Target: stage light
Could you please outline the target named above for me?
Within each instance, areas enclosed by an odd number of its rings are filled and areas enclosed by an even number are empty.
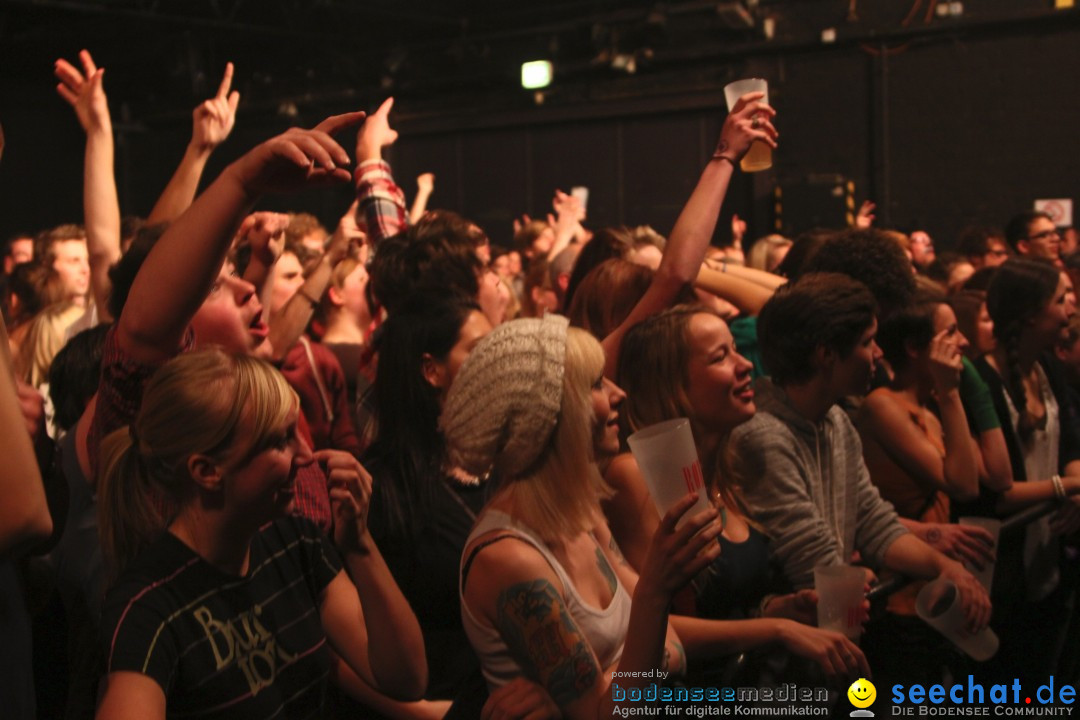
[[[546,87],[551,83],[553,72],[551,61],[541,60],[522,63],[521,69],[521,83],[523,88],[528,89],[534,89]]]

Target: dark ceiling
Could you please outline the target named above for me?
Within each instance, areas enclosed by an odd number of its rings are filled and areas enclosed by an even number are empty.
[[[135,0],[5,0],[0,7],[0,102],[9,103],[20,97],[40,97],[40,89],[51,87],[52,62],[60,56],[72,59],[85,46],[108,72],[107,87],[117,118],[145,126],[186,121],[194,104],[212,93],[226,60],[234,60],[245,113],[250,117],[295,114],[310,116],[344,107],[371,107],[382,95],[397,95],[399,113],[416,116],[528,105],[535,99],[518,86],[521,61],[548,57],[555,62],[557,83],[550,102],[569,102],[716,83],[717,71],[735,58],[821,46],[821,30],[835,26],[838,43],[875,42],[892,46],[940,33],[1018,22],[1053,22],[1052,0],[969,0],[963,18],[938,17],[939,0],[678,0],[552,0],[542,3],[495,0]],[[635,75],[611,67],[634,59]],[[774,38],[765,39],[766,18],[774,24]]]

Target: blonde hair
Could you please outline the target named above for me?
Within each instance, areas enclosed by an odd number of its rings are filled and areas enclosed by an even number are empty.
[[[567,330],[565,367],[561,403],[556,425],[545,449],[531,471],[508,482],[506,492],[515,515],[547,541],[553,541],[591,530],[595,526],[600,501],[611,496],[612,492],[602,478],[595,463],[594,440],[596,431],[591,392],[604,367],[604,353],[598,342],[586,331],[572,327]]]
[[[98,485],[99,524],[105,560],[113,578],[164,530],[172,514],[192,496],[193,488],[187,464],[193,454],[205,455],[228,468],[242,465],[264,448],[285,425],[289,414],[298,404],[298,397],[279,372],[262,360],[212,349],[179,355],[158,370],[145,387],[140,408],[132,425],[115,431],[103,440]]]
[[[753,268],[770,272],[774,272],[780,261],[773,262],[776,251],[785,248],[790,248],[794,242],[778,234],[771,234],[758,239],[753,244],[747,254],[746,261],[747,266]]]

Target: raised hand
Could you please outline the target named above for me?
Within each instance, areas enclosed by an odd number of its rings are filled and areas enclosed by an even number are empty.
[[[355,199],[341,217],[325,251],[334,265],[348,254],[350,247],[362,247],[368,238],[360,228],[356,220],[359,201]]]
[[[936,334],[931,341],[929,349],[930,369],[935,391],[941,396],[958,387],[962,368],[962,356],[956,334],[947,328]]]
[[[775,149],[777,145],[776,140],[778,133],[771,121],[777,111],[760,100],[766,95],[762,92],[752,92],[740,97],[725,120],[721,133],[721,137],[713,157],[724,157],[737,164],[748,151],[751,145],[755,140],[763,142]]]
[[[236,179],[247,194],[254,197],[266,193],[287,193],[306,187],[318,187],[349,182],[352,176],[347,167],[350,163],[349,155],[329,134],[362,122],[365,116],[364,112],[354,112],[330,117],[311,130],[294,128],[257,146],[230,166]]]
[[[512,222],[513,234],[516,235],[525,226],[532,221],[531,217],[525,212],[520,218],[514,218]]]
[[[239,243],[246,243],[251,247],[252,257],[258,258],[266,267],[271,266],[280,256],[284,249],[285,243],[285,232],[289,223],[289,216],[285,214],[264,211],[253,213],[246,217],[242,223],[237,233]]]
[[[81,72],[64,59],[58,59],[54,66],[54,73],[60,81],[56,88],[59,95],[73,107],[81,126],[87,132],[96,129],[111,129],[111,120],[103,84],[104,68],[98,68],[87,50],[83,50],[78,54],[83,68]]]
[[[314,453],[315,460],[323,465],[328,481],[329,493],[334,521],[334,538],[337,546],[346,552],[363,552],[367,544],[364,538],[367,533],[367,521],[372,489],[372,478],[355,457],[345,451],[331,450],[321,450]]]
[[[745,220],[741,219],[737,213],[732,215],[731,225],[731,229],[733,244],[738,247],[746,233],[747,228],[747,224]]]
[[[419,175],[416,179],[418,190],[421,193],[430,194],[434,191],[435,173],[427,172]]]
[[[357,134],[356,147],[357,163],[373,159],[381,159],[381,149],[394,143],[398,137],[398,133],[390,127],[388,119],[389,113],[393,106],[394,100],[391,96],[385,100],[380,106],[364,123]]]
[[[855,218],[855,227],[859,229],[868,229],[872,226],[876,216],[873,213],[876,208],[876,204],[866,199],[861,205]]]
[[[235,124],[236,111],[240,97],[238,91],[230,91],[233,79],[234,67],[230,61],[227,65],[216,95],[200,104],[193,112],[193,128],[191,144],[198,149],[211,152],[227,138]]]

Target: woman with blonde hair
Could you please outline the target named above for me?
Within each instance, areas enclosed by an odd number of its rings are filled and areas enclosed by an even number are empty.
[[[689,420],[712,504],[719,510],[724,528],[718,539],[719,556],[692,580],[690,597],[680,596],[672,623],[684,641],[692,659],[713,659],[745,651],[778,645],[793,654],[814,660],[831,677],[842,678],[867,670],[862,651],[841,634],[815,628],[816,594],[808,589],[795,594],[777,594],[778,584],[770,571],[767,538],[753,522],[724,456],[726,436],[755,413],[750,362],[739,354],[725,320],[700,305],[678,305],[635,326],[624,338],[617,377],[629,390],[625,421],[631,431],[683,416]],[[613,459],[604,476],[616,493],[603,505],[614,535],[633,567],[643,562],[649,537],[661,521],[633,456],[627,452]]]
[[[414,616],[394,583],[365,526],[371,479],[354,458],[337,450],[313,454],[297,433],[298,399],[281,374],[259,359],[212,350],[181,355],[165,364],[148,383],[134,424],[111,433],[104,442],[99,490],[100,524],[107,563],[118,578],[106,598],[103,619],[107,672],[97,718],[162,718],[176,714],[261,718],[322,708],[335,652],[353,672],[385,693],[412,699],[423,693],[427,675],[422,636]],[[298,469],[316,460],[326,465],[334,523],[334,545],[309,521],[292,514]]]
[[[747,266],[753,268],[773,273],[784,259],[793,244],[792,240],[777,234],[772,234],[760,238],[755,241],[747,255]]]
[[[640,577],[621,559],[600,510],[599,501],[608,494],[595,462],[618,451],[618,409],[624,393],[603,377],[604,356],[599,343],[583,330],[567,327],[566,319],[550,315],[543,319],[514,320],[497,328],[472,350],[450,390],[441,420],[453,461],[472,474],[492,472],[500,479],[495,494],[482,511],[466,546],[461,567],[462,620],[493,693],[523,677],[543,685],[566,718],[611,717],[617,687],[643,687],[647,670],[682,673],[686,662],[679,640],[667,622],[667,607],[674,592],[719,553],[712,541],[720,530],[715,509],[697,513],[676,530],[675,523],[690,507],[694,496],[687,496],[667,514],[655,535]]]

